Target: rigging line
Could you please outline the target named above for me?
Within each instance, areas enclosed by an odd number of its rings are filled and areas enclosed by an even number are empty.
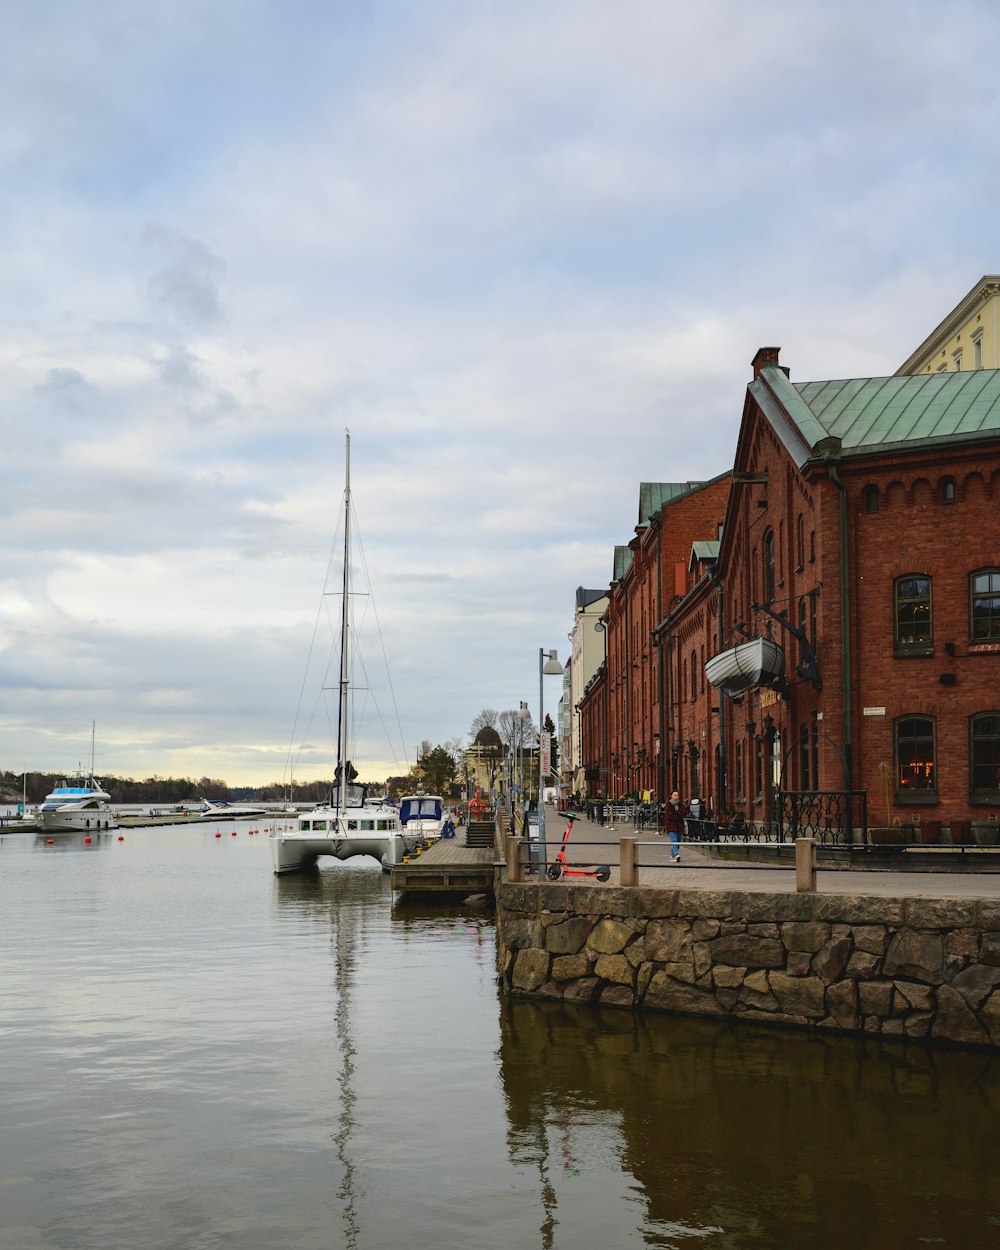
[[[370,600],[387,675],[388,683],[401,744],[406,743],[403,731],[387,656],[376,605],[373,593]],[[371,589],[371,582],[363,543],[361,537],[360,528],[356,523],[355,530],[358,544],[358,548],[369,589]],[[408,759],[404,745],[403,756],[404,762]]]
[[[286,768],[290,768],[289,781],[294,774],[294,765],[292,757],[296,739],[298,721],[308,680],[319,624],[325,604],[325,594],[335,554],[338,549],[341,522],[338,512],[338,521],[328,554],[324,579],[316,610],[311,637],[290,736],[288,753],[286,757]],[[301,747],[297,755],[301,756]],[[312,714],[309,722],[311,727]]]
[[[391,740],[381,709],[378,699],[375,693],[364,662],[364,657],[359,653],[358,658],[369,692],[385,736],[386,744],[392,757],[394,765],[398,770],[401,766],[394,745]]]

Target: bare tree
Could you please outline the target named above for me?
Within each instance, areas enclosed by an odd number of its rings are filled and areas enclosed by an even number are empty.
[[[501,712],[498,718],[498,723],[494,726],[499,734],[502,741],[510,751],[516,750],[519,745],[525,744],[532,740],[533,735],[537,736],[537,729],[530,714],[525,707],[527,714],[522,720],[521,712],[514,709],[508,709]]]
[[[496,710],[491,708],[484,708],[475,716],[470,727],[470,736],[474,739],[480,730],[487,727],[497,729],[500,716]]]

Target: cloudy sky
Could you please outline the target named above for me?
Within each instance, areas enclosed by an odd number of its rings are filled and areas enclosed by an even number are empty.
[[[1000,12],[992,1],[800,0],[271,0],[7,0],[0,10],[0,421],[5,463],[0,502],[0,768],[69,769],[86,756],[96,720],[99,773],[280,780],[292,746],[298,779],[330,773],[327,722],[304,675],[343,485],[343,429],[351,428],[355,502],[379,618],[391,689],[365,664],[388,731],[369,715],[356,752],[368,775],[396,771],[419,742],[462,735],[479,708],[537,704],[539,646],[565,648],[576,587],[608,584],[613,545],[632,537],[640,481],[708,478],[730,466],[753,352],[777,344],[795,379],[890,374],[982,274],[1000,269],[995,249]]]

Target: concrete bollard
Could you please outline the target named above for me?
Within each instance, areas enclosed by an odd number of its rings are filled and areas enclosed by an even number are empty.
[[[507,841],[507,859],[506,863],[507,875],[507,880],[512,883],[521,883],[524,879],[524,854],[523,849],[527,844],[527,840],[523,838],[511,837]]]
[[[637,848],[636,839],[634,835],[620,837],[620,885],[625,886],[634,886],[638,885]]]
[[[796,888],[797,892],[815,892],[817,887],[817,865],[816,844],[813,838],[797,838],[795,844],[795,854]]]

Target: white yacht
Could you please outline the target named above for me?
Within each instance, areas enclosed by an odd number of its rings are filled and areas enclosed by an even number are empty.
[[[406,835],[428,842],[437,841],[441,836],[446,817],[442,797],[419,793],[401,798],[399,809],[399,819]]]
[[[79,776],[73,785],[64,780],[46,797],[38,808],[37,817],[41,826],[48,831],[86,831],[118,828],[117,815],[110,805],[111,796],[94,777],[96,757],[96,724],[92,722],[90,771],[84,775],[81,767]]]
[[[364,787],[351,784],[357,775],[348,758],[349,694],[349,657],[351,653],[349,634],[350,563],[351,547],[350,437],[346,434],[345,483],[343,511],[344,541],[341,592],[339,703],[336,778],[329,803],[299,814],[294,829],[275,828],[268,834],[274,872],[280,874],[311,867],[323,855],[342,860],[357,856],[372,856],[380,862],[384,870],[389,870],[418,839],[405,837],[397,810],[391,807],[367,802]]]
[[[38,818],[43,828],[50,831],[83,831],[115,829],[118,825],[115,812],[110,805],[110,796],[91,775],[80,779],[79,784],[70,785],[65,780],[49,794],[38,808]]]

